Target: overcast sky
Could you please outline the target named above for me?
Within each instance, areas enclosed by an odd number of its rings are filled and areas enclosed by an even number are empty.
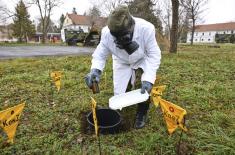
[[[204,20],[204,24],[218,23],[225,22],[235,21],[235,0],[209,0],[209,4],[208,2],[207,7],[208,8],[203,16]],[[89,1],[90,0],[62,0],[63,4],[58,8],[57,8],[53,11],[52,20],[54,21],[58,21],[62,13],[66,14],[68,12],[70,14],[74,6],[79,14],[82,14],[89,9],[92,5]],[[9,9],[13,11],[16,5],[19,0],[1,0]],[[29,8],[29,12],[31,16],[31,19],[35,20],[38,16],[39,18],[39,13],[38,8],[34,7],[36,6],[32,6]]]

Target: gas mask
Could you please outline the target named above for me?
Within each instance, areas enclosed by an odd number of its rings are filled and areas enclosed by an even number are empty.
[[[134,31],[133,27],[132,30],[125,30],[117,32],[110,32],[115,38],[114,43],[115,41],[116,46],[120,49],[123,49],[130,55],[136,51],[139,47],[138,43],[136,41],[132,41],[133,35],[133,29]]]

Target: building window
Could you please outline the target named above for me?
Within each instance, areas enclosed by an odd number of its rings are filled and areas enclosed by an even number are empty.
[[[201,41],[204,41],[204,39],[201,39]]]
[[[201,34],[204,35],[204,33]]]
[[[197,39],[194,40],[197,41]]]
[[[198,34],[199,33],[196,33],[196,37]]]
[[[210,41],[210,39],[207,40]]]
[[[223,33],[226,34],[225,30]]]
[[[235,31],[231,30],[231,34],[235,33],[233,32]]]
[[[211,32],[209,32],[209,35],[211,35]]]

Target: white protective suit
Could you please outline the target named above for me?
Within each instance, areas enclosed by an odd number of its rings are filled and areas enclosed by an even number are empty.
[[[134,70],[132,69],[142,68],[144,72],[142,73],[141,81],[147,81],[153,84],[156,78],[156,73],[158,68],[159,68],[161,56],[161,52],[157,43],[155,36],[155,29],[154,25],[149,22],[145,21],[144,19],[132,17],[135,21],[135,25],[134,29],[133,38],[132,40],[137,42],[139,44],[139,48],[135,52],[130,55],[123,49],[119,49],[114,42],[114,38],[111,34],[109,29],[107,26],[102,29],[101,40],[99,44],[93,54],[92,64],[91,69],[94,68],[98,69],[102,71],[105,67],[106,59],[109,54],[112,54],[113,62],[113,69],[114,91],[114,95],[120,94],[125,92],[129,81],[132,80],[132,84],[135,77]]]

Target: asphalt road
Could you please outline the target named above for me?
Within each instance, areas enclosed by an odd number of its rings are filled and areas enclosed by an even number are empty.
[[[18,58],[21,57],[29,57],[46,56],[50,56],[69,55],[78,55],[91,54],[96,49],[92,48],[85,47],[67,46],[16,46],[12,47],[4,46],[0,46],[0,59]]]

